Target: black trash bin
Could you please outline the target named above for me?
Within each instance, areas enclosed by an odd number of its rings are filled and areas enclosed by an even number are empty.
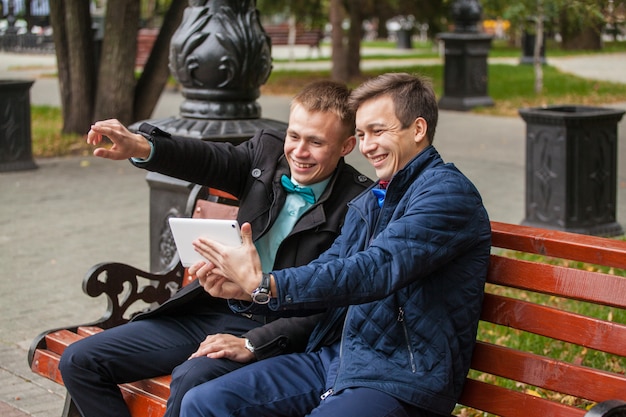
[[[522,39],[522,57],[520,60],[520,64],[534,64],[534,52],[536,37],[536,35],[528,32],[524,32]],[[539,58],[542,65],[547,63],[545,55],[545,36],[544,34],[540,50],[540,54]]]
[[[33,159],[32,152],[30,97],[30,89],[34,80],[0,80],[0,172],[36,169],[37,167]]]
[[[622,228],[616,220],[617,188],[617,125],[624,114],[623,110],[589,106],[563,105],[520,109],[519,114],[526,123],[526,216],[522,224],[585,234],[603,236],[614,236],[623,234]]]
[[[411,38],[412,34],[412,30],[410,29],[405,29],[403,28],[397,31],[397,47],[400,49],[412,49],[412,40]]]

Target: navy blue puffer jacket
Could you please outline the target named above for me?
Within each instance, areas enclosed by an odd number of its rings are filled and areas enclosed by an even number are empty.
[[[368,387],[380,390],[436,414],[450,414],[461,392],[470,363],[482,301],[491,245],[490,223],[479,193],[471,182],[452,164],[445,164],[432,145],[420,153],[402,170],[395,175],[389,186],[382,210],[371,192],[362,193],[351,203],[340,237],[319,259],[305,266],[273,272],[278,291],[269,306],[275,310],[298,310],[315,308],[349,306],[341,339],[341,361],[334,387],[335,393],[349,387]],[[322,336],[318,334],[310,340],[310,350]],[[324,322],[317,329],[325,329]]]

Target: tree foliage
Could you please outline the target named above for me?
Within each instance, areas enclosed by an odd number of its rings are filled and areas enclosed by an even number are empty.
[[[429,33],[436,34],[444,26],[448,0],[301,0],[297,2],[286,0],[257,0],[257,6],[263,17],[281,15],[285,18],[294,17],[297,23],[322,28],[326,22],[330,23],[331,28],[329,33],[331,41],[332,76],[335,80],[348,81],[360,76],[360,44],[364,34],[363,23],[367,20],[377,21],[380,36],[386,36],[385,22],[392,17],[399,15],[414,15],[417,21],[429,24]]]
[[[513,28],[522,31],[535,31],[534,24],[537,17],[541,15],[547,31],[554,33],[558,32],[566,44],[570,39],[589,29],[593,30],[598,37],[605,19],[605,15],[609,7],[609,0],[521,0],[514,2],[506,0],[481,0],[486,15],[490,17],[501,17],[510,21]]]
[[[492,16],[500,16],[510,21],[512,27],[522,31],[535,34],[534,57],[533,56],[535,75],[535,92],[539,94],[543,89],[543,74],[540,53],[546,32],[558,32],[562,40],[562,47],[566,49],[601,49],[601,32],[604,25],[604,15],[608,5],[608,0],[520,0],[516,2],[510,2],[503,0],[483,0],[488,14]]]

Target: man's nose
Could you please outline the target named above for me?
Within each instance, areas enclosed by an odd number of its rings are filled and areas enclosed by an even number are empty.
[[[360,149],[363,154],[366,154],[373,151],[376,147],[376,143],[375,142],[370,135],[364,133],[360,140]]]
[[[294,153],[297,155],[304,155],[308,153],[308,146],[305,141],[300,141],[294,149]]]

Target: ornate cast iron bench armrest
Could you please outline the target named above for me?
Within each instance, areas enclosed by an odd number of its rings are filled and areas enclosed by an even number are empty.
[[[104,329],[119,325],[128,321],[136,314],[155,304],[161,304],[172,296],[181,286],[184,273],[184,269],[177,258],[172,263],[172,267],[163,273],[152,273],[141,270],[132,266],[120,263],[101,263],[94,266],[88,271],[83,281],[83,292],[92,297],[97,297],[103,294],[107,297],[107,308],[104,315],[94,324]]]

